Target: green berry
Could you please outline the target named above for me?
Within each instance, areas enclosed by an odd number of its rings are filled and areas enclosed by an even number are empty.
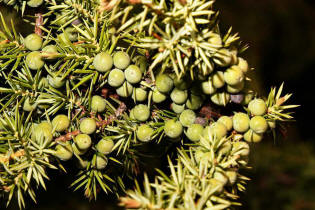
[[[238,64],[237,64],[239,68],[243,71],[244,74],[248,72],[249,68],[248,62],[244,59],[240,57],[238,59]]]
[[[250,129],[250,130],[247,131],[244,135],[244,140],[248,142],[252,142],[256,143],[261,141],[263,137],[263,134],[259,134]]]
[[[99,155],[97,155],[96,158],[96,167],[98,170],[102,170],[103,169],[107,166],[108,160],[104,155],[104,157]]]
[[[26,58],[25,62],[28,67],[32,70],[36,70],[41,69],[44,65],[45,64],[43,60],[42,59],[41,53],[37,51],[34,51],[30,53],[26,56]]]
[[[238,112],[240,113],[235,113],[235,115],[233,117],[233,126],[234,130],[236,130],[238,132],[242,133],[246,132],[249,128],[249,126],[250,120],[248,115],[244,113]]]
[[[211,124],[210,129],[211,134],[218,139],[222,139],[223,137],[227,135],[227,129],[224,124],[219,122],[214,122],[216,123]]]
[[[48,82],[52,87],[57,89],[63,87],[65,83],[65,80],[61,79],[63,78],[59,76],[53,76],[49,75],[47,76]]]
[[[224,172],[220,172],[216,171],[213,175],[213,179],[214,178],[218,180],[224,184],[222,185],[226,185],[228,181],[228,177],[224,174],[222,173]]]
[[[160,92],[156,89],[153,90],[152,99],[154,103],[160,103],[166,100],[167,98],[168,97],[164,94]]]
[[[267,121],[268,125],[271,129],[275,129],[276,127],[276,121],[271,119]]]
[[[133,87],[130,83],[126,81],[127,82],[123,82],[125,83],[117,89],[116,88],[116,92],[119,96],[124,97],[128,97],[132,95],[133,91]]]
[[[80,124],[80,131],[85,134],[91,134],[95,132],[96,130],[96,121],[94,119],[90,118],[86,118],[82,120]]]
[[[179,118],[180,122],[184,127],[188,127],[194,123],[196,119],[196,115],[195,112],[189,109],[184,110],[182,113],[181,113]]]
[[[152,129],[149,125],[143,124],[144,125],[140,125],[137,129],[136,135],[137,135],[138,140],[142,141],[143,142],[147,142],[151,140],[152,140],[152,136],[154,132],[153,127]]]
[[[244,98],[242,102],[243,105],[248,105],[252,100],[254,96],[254,93],[251,91],[247,91],[244,96]]]
[[[165,123],[164,131],[166,135],[167,136],[171,138],[176,138],[180,137],[183,131],[183,129],[182,125],[179,121],[171,120],[167,120]]]
[[[125,75],[123,71],[119,69],[114,69],[112,70],[111,70],[108,76],[108,84],[113,87],[119,87],[124,83],[125,79]]]
[[[57,36],[60,42],[65,44],[65,46],[70,46],[72,44],[69,38],[67,33],[63,32],[65,33],[62,33]]]
[[[241,69],[237,66],[233,66],[229,68],[224,72],[224,81],[229,85],[236,85],[240,83],[244,80],[244,74]]]
[[[46,122],[41,122],[43,123],[38,124],[34,129],[32,133],[32,140],[34,140],[38,143],[46,141],[51,142],[53,138],[52,129],[52,125],[50,123]]]
[[[179,105],[175,103],[173,103],[171,104],[171,108],[175,113],[179,114],[182,113],[185,109],[185,104]]]
[[[67,27],[65,30],[65,32],[67,35],[70,41],[73,42],[78,40],[78,34],[75,28],[71,27]]]
[[[42,6],[43,0],[28,0],[27,3],[28,6],[31,7],[35,8],[40,6],[41,4]]]
[[[25,47],[30,50],[32,51],[36,51],[40,49],[42,46],[42,42],[43,42],[41,37],[38,35],[34,33],[29,35],[25,38],[24,43]]]
[[[170,95],[172,101],[177,104],[184,104],[186,101],[188,97],[188,95],[187,91],[183,90],[180,90],[176,88],[174,89],[173,90]]]
[[[99,141],[96,146],[97,151],[105,155],[110,154],[112,152],[114,145],[114,144],[113,140],[109,139],[103,139]]]
[[[236,153],[242,156],[248,156],[250,151],[250,147],[249,146],[246,142],[240,141],[236,142],[233,142],[232,152],[235,153]]]
[[[29,112],[30,112],[36,109],[37,105],[38,104],[34,102],[32,103],[31,104],[30,99],[31,98],[27,97],[24,102],[23,106],[23,110]]]
[[[64,161],[70,160],[72,158],[73,154],[73,150],[71,145],[69,141],[65,143],[65,145],[58,144],[55,149],[55,156],[61,160]]]
[[[225,67],[230,65],[232,61],[232,53],[227,49],[223,48],[219,50],[218,50],[216,54],[215,53],[213,61],[217,64],[217,65],[221,67]]]
[[[204,129],[202,125],[198,124],[193,124],[189,126],[187,130],[186,135],[190,140],[196,142],[194,141],[199,141],[203,132]]]
[[[194,110],[195,110],[199,109],[202,105],[204,100],[203,99],[202,97],[198,95],[190,94],[190,95],[187,100],[186,103],[187,108]]]
[[[267,106],[264,100],[260,99],[255,99],[251,101],[248,105],[248,109],[250,110],[251,114],[258,116],[260,116],[266,114],[267,110]]]
[[[70,121],[66,115],[61,114],[59,115],[58,115],[53,119],[52,124],[56,131],[58,132],[62,132],[66,130],[69,126],[70,125]]]
[[[129,66],[130,62],[130,58],[128,54],[125,52],[121,51],[114,53],[113,62],[115,67],[119,69],[125,69]]]
[[[221,106],[225,106],[229,103],[230,99],[230,94],[223,92],[218,92],[214,94],[211,97],[211,101],[215,104]]]
[[[215,88],[222,88],[225,84],[224,77],[224,73],[222,71],[219,71],[215,72],[211,78],[212,83]]]
[[[94,112],[100,113],[105,111],[106,107],[106,101],[103,97],[96,95],[92,97],[91,104],[91,110]]]
[[[89,163],[89,161],[87,160],[79,159],[81,160],[78,159],[77,163],[77,167],[80,169],[86,169]],[[74,145],[76,144],[71,144]]]
[[[211,35],[209,39],[208,38],[208,43],[211,43],[209,44],[214,45],[214,47],[221,47],[222,45],[222,40],[219,34],[214,33],[212,34]]]
[[[131,120],[136,120],[134,116],[134,108],[130,110],[129,116]]]
[[[218,120],[217,122],[219,122],[225,125],[225,126],[228,132],[229,131],[233,128],[233,122],[231,117],[225,116],[221,116]]]
[[[72,147],[73,153],[80,156],[85,154],[88,150],[89,149],[85,149],[83,150],[84,149],[79,149],[77,144],[76,143],[72,143]]]
[[[129,65],[125,71],[125,77],[128,82],[132,84],[136,84],[140,82],[142,78],[142,73],[138,66],[134,65],[130,65],[130,67]]]
[[[86,134],[80,134],[76,136],[74,140],[78,148],[78,149],[82,150],[86,150],[90,148],[92,144],[92,141],[90,136]]]
[[[162,75],[157,76],[156,81],[156,86],[159,92],[163,93],[167,93],[171,91],[173,87],[174,83],[172,79],[169,75],[164,74],[160,74]]]
[[[210,80],[209,80],[202,82],[201,85],[202,90],[204,94],[210,95],[215,93],[216,92],[216,88],[213,86],[213,82]]]
[[[250,122],[250,126],[251,130],[252,130],[256,133],[261,134],[267,131],[268,127],[268,124],[265,118],[261,116],[253,116],[255,117],[251,118]]]
[[[54,45],[49,45],[45,46],[42,50],[43,57],[48,60],[52,60],[56,58],[55,56],[58,54],[58,50],[56,46]]]
[[[150,115],[150,110],[148,106],[146,105],[140,104],[134,107],[134,109],[133,114],[136,120],[143,122],[147,121],[149,119]]]
[[[234,85],[227,85],[226,89],[228,93],[235,94],[241,92],[244,88],[245,82],[243,81],[238,84]]]
[[[200,149],[202,148],[198,148],[196,151],[194,156],[197,162],[198,163],[202,162],[205,163],[209,162],[208,163],[208,164],[212,162],[211,157],[211,152],[205,152]]]
[[[220,193],[223,191],[224,187],[224,183],[223,183],[220,181],[214,178],[211,178],[209,181],[209,185],[212,187],[210,188],[215,190],[215,192]]]
[[[111,55],[105,52],[101,52],[95,56],[93,61],[93,65],[97,71],[101,72],[105,72],[110,70],[112,68],[113,64],[113,59]]]
[[[230,141],[228,141],[224,143],[220,148],[220,153],[224,155],[230,152],[232,147],[232,143],[231,145]]]
[[[147,99],[148,95],[146,90],[142,88],[135,88],[135,92],[134,90],[133,93],[132,98],[136,101],[140,102],[144,102]]]

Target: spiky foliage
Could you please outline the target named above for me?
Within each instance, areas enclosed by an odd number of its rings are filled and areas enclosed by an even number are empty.
[[[78,166],[77,175],[71,186],[74,190],[82,189],[87,198],[96,199],[100,191],[121,195],[121,205],[127,208],[150,209],[223,209],[238,204],[239,192],[244,191],[247,178],[241,174],[241,169],[247,169],[248,143],[261,141],[264,133],[275,132],[275,126],[281,122],[292,120],[292,112],[286,111],[297,106],[284,104],[291,95],[281,96],[283,86],[277,91],[272,89],[267,100],[260,99],[251,89],[246,74],[249,69],[247,61],[238,56],[247,47],[240,44],[237,34],[232,34],[231,29],[223,36],[218,27],[218,13],[213,8],[214,1],[204,0],[147,1],[143,0],[129,1],[112,0],[88,1],[77,0],[57,1],[42,1],[41,13],[24,15],[25,21],[34,24],[35,34],[24,37],[17,33],[12,22],[10,29],[1,15],[0,48],[0,95],[0,193],[7,198],[7,205],[16,195],[20,208],[25,207],[24,196],[29,195],[36,203],[35,190],[41,186],[45,189],[45,181],[49,179],[49,169],[66,171],[62,161],[75,161]],[[140,174],[141,157],[149,155],[143,150],[149,146],[154,147],[149,156],[168,156],[169,171],[158,170],[159,174],[152,183],[146,175],[143,189],[136,181],[136,189],[126,191],[125,182]],[[8,1],[24,13],[26,1]],[[41,1],[29,0],[27,6],[40,6]],[[233,102],[239,112],[224,109]],[[257,99],[257,105],[247,105]],[[182,115],[184,108],[188,116]]]

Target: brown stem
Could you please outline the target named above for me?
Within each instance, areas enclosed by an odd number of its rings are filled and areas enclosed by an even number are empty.
[[[41,13],[37,13],[36,15],[35,13],[36,18],[35,27],[35,33],[39,35],[40,37],[42,34],[42,29],[40,28],[43,24],[43,17]]]

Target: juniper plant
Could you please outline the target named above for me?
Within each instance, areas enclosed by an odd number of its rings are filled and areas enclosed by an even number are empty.
[[[218,12],[213,9],[214,1],[208,0],[55,0],[2,1],[18,10],[26,22],[33,24],[35,33],[24,37],[15,30],[13,20],[9,28],[1,14],[0,49],[0,95],[0,194],[6,198],[7,206],[15,195],[21,209],[25,207],[24,197],[28,196],[36,202],[36,190],[39,186],[45,189],[50,170],[67,170],[63,165],[63,161],[74,161],[78,166],[77,175],[70,186],[75,190],[82,190],[88,199],[97,199],[98,193],[115,193],[120,199],[120,205],[126,208],[147,209],[225,209],[240,204],[240,192],[245,191],[248,178],[241,174],[241,169],[249,169],[248,158],[251,143],[261,141],[269,132],[275,135],[283,123],[293,120],[291,109],[298,106],[285,104],[291,95],[282,96],[283,84],[279,89],[273,88],[266,99],[251,90],[251,81],[247,74],[251,69],[245,59],[239,56],[248,48],[240,42],[237,34],[233,34],[231,29],[225,33],[221,32],[218,23]],[[162,156],[168,157],[169,171],[157,169],[158,175],[153,179],[144,174],[144,185],[140,186],[136,180],[134,190],[125,188],[125,182],[142,173],[139,164],[145,146],[161,147]]]

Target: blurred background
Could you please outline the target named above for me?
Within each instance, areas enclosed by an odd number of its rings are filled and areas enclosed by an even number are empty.
[[[216,9],[221,11],[221,24],[223,33],[232,25],[233,31],[239,33],[243,42],[250,45],[249,50],[243,55],[248,61],[252,67],[256,69],[255,73],[256,87],[260,93],[266,95],[272,86],[279,86],[284,81],[284,91],[294,93],[290,103],[303,105],[296,112],[295,116],[297,121],[289,125],[285,137],[279,136],[275,141],[271,138],[266,138],[263,143],[254,146],[251,155],[251,164],[254,168],[246,173],[252,179],[248,184],[248,190],[240,196],[243,206],[238,209],[273,210],[315,210],[315,138],[312,132],[315,131],[315,87],[315,0],[266,0],[262,1],[252,0],[218,0],[215,5]],[[63,173],[51,172],[51,180],[48,184],[48,192],[39,193],[37,206],[29,202],[27,210],[51,210],[55,209],[64,210],[80,210],[115,209],[115,202],[101,194],[97,202],[85,200],[80,192],[74,193],[68,187],[70,182]],[[0,9],[7,18],[15,18],[19,16],[1,5]],[[33,31],[32,27],[26,27],[22,22],[17,22],[17,26],[22,32]],[[10,210],[18,209],[17,206],[11,205]]]

